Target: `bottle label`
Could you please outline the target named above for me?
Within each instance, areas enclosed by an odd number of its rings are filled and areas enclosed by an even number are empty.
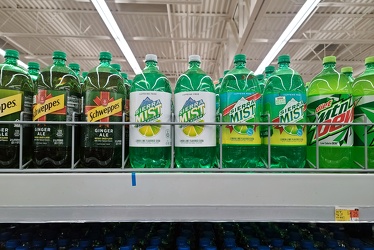
[[[130,93],[130,122],[170,122],[171,118],[171,93],[155,91],[139,91]],[[130,125],[130,138],[129,144],[133,147],[158,147],[171,146],[171,125]]]
[[[359,123],[374,123],[374,95],[364,95],[366,96],[356,97],[354,99],[355,106],[354,111],[355,117],[354,122]],[[365,126],[354,126],[354,144],[357,146],[365,146]],[[367,131],[367,140],[368,146],[374,146],[374,125],[372,124],[366,127]]]
[[[274,94],[268,94],[264,95],[264,115],[270,115],[270,121],[278,124],[271,127],[271,145],[288,146],[306,146],[306,125],[298,125],[295,123],[306,122],[306,94],[288,92],[290,93]],[[266,144],[268,143],[267,139],[268,133],[267,126],[263,126],[264,135]],[[282,125],[280,123],[294,123],[296,124]]]
[[[260,93],[240,92],[241,93],[233,92],[220,94],[220,103],[223,120],[223,122],[240,123],[249,123],[260,122],[262,109],[262,97]],[[242,125],[232,125],[222,126],[222,143],[232,145],[261,145],[260,130],[258,125],[253,124],[244,124]]]
[[[194,91],[192,92],[183,92],[175,94],[175,112],[176,122],[191,122],[195,123],[204,122],[215,122],[215,93]],[[201,147],[216,146],[215,131],[215,125],[179,125],[175,127],[175,146],[182,147]]]
[[[114,92],[102,91],[86,91],[84,101],[84,108],[85,120],[92,123],[99,122],[122,122],[123,102],[125,96],[122,94]],[[84,147],[92,147],[113,148],[117,144],[121,144],[122,132],[122,125],[116,125],[104,124],[96,125],[92,124],[85,127],[82,134]]]
[[[354,116],[353,105],[353,99],[351,95],[347,94],[335,94],[333,95],[326,95],[312,96],[308,97],[308,117],[310,122],[327,123],[341,123],[344,125],[318,125],[318,129],[316,125],[310,126],[308,132],[308,145],[316,145],[317,133],[318,133],[319,139],[319,144],[323,146],[353,146],[353,133],[351,124]],[[316,120],[316,113],[318,116],[318,120]]]

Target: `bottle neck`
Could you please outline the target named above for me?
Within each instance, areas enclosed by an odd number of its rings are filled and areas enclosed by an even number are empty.
[[[111,60],[105,59],[100,59],[100,63],[101,65],[110,66]]]
[[[16,66],[18,66],[17,62],[17,58],[12,57],[8,57],[5,59],[5,63],[8,64]]]
[[[285,62],[283,62],[279,64],[279,69],[284,69],[289,68],[289,64],[291,63],[286,62],[288,63]]]
[[[27,72],[31,75],[38,75],[39,73],[40,72],[36,69],[31,69]]]
[[[369,70],[373,70],[374,68],[374,63],[369,63],[367,64],[366,65],[366,69]]]
[[[157,68],[157,62],[153,61],[147,61],[145,62],[146,68],[150,68],[155,67]]]
[[[236,61],[238,62],[234,62],[235,68],[245,68],[246,66],[246,62],[242,61]]]
[[[57,59],[53,59],[53,63],[54,65],[65,66],[65,64],[66,60],[61,58],[55,58]]]
[[[346,75],[348,77],[352,77],[353,73],[351,72],[345,72],[344,75]]]
[[[327,63],[323,64],[323,68],[326,69],[328,69],[335,68],[336,64],[337,63],[329,62],[331,63]]]
[[[192,68],[200,68],[200,65],[201,63],[197,61],[192,61],[190,63],[189,61],[189,66],[190,70]]]

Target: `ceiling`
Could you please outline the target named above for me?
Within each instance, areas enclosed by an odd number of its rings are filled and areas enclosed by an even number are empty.
[[[189,54],[199,54],[202,58],[202,68],[215,79],[219,78],[225,69],[232,67],[233,56],[237,53],[245,53],[248,58],[247,67],[255,71],[272,46],[306,0],[148,0],[107,0],[108,5],[141,67],[144,67],[144,58],[147,53],[158,54],[160,68],[170,79],[173,84],[177,78],[188,66],[187,62]],[[67,51],[68,61],[80,63],[82,71],[87,71],[98,64],[99,51],[110,51],[113,55],[113,63],[120,63],[123,71],[129,72],[130,79],[135,75],[90,0],[0,0],[0,47],[4,49],[13,48],[20,52],[22,62],[35,61],[40,63],[42,68],[51,63],[51,55],[54,50]],[[372,0],[322,0],[311,16],[295,34],[279,54],[289,53],[291,57],[291,66],[303,76],[304,81],[308,81],[322,69],[321,60],[325,55],[336,55],[338,62],[337,67],[353,66],[355,76],[363,71],[365,57],[374,55],[374,4]],[[276,65],[276,57],[272,64]]]

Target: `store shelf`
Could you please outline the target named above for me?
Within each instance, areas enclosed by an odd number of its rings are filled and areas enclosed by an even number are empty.
[[[248,173],[53,173],[14,173],[0,175],[0,222],[100,222],[141,221],[289,221],[301,222],[318,221],[329,222],[334,221],[334,206],[347,206],[360,208],[360,222],[374,222],[374,174],[336,174]]]

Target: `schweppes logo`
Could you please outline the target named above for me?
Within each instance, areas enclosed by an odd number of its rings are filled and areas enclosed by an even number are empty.
[[[65,95],[63,94],[56,96],[54,96],[53,98],[51,94],[46,95],[46,90],[40,90],[37,96],[36,97],[36,103],[33,107],[33,121],[37,120],[44,121],[45,121],[46,115],[51,113],[56,114],[66,115],[65,99]]]
[[[0,117],[1,117],[18,112],[20,112],[22,107],[22,93],[10,96],[0,99]]]
[[[88,123],[89,122],[94,122],[98,121],[105,122],[109,122],[109,117],[112,116],[122,116],[122,99],[113,100],[115,98],[111,97],[109,92],[100,92],[100,96],[96,96],[93,100],[93,102],[98,106],[86,106],[86,110],[85,108]]]

